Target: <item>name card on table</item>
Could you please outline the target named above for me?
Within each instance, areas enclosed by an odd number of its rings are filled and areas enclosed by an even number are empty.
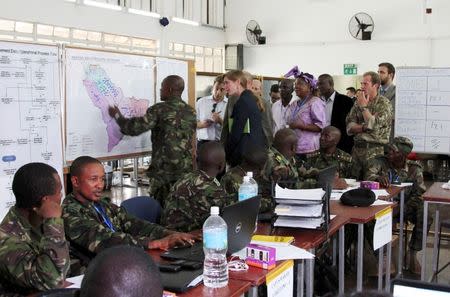
[[[266,276],[267,292],[267,297],[278,297],[293,296],[293,268],[294,260],[288,260],[278,267],[273,270]]]
[[[373,241],[374,250],[376,250],[383,246],[392,240],[392,208],[387,208],[377,213],[375,216],[376,224],[375,222]]]

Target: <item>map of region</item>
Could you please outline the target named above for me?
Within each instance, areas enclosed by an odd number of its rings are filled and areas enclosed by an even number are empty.
[[[107,149],[109,153],[122,139],[123,135],[115,120],[109,116],[108,111],[109,106],[118,106],[125,118],[137,117],[142,116],[146,113],[150,103],[148,99],[140,99],[133,97],[125,97],[121,88],[117,86],[113,83],[105,70],[100,65],[89,65],[85,71],[85,77],[83,83],[90,98],[94,105],[100,110],[103,122],[106,124],[106,130],[108,138],[108,145]]]

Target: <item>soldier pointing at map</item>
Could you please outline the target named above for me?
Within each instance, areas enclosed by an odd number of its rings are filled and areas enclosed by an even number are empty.
[[[163,80],[161,84],[160,94],[161,102],[154,105],[149,108],[144,116],[132,118],[125,118],[117,106],[109,107],[109,115],[116,120],[123,134],[134,136],[145,132],[151,129],[152,153],[152,159],[147,174],[149,178],[150,188],[150,194],[161,203],[164,208],[164,200],[167,196],[170,188],[183,174],[193,170],[193,141],[196,128],[196,119],[195,110],[181,99],[184,88],[184,82],[181,77],[174,75],[170,75]]]

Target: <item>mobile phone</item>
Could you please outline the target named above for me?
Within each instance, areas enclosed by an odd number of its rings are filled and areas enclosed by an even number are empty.
[[[181,266],[180,265],[176,265],[166,264],[158,263],[158,267],[161,272],[177,272],[181,270]]]
[[[200,269],[203,265],[203,263],[194,261],[185,261],[181,263],[180,264],[183,269],[192,270]]]

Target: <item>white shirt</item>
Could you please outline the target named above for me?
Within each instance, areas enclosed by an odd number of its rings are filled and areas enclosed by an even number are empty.
[[[326,98],[322,96],[322,98],[324,101],[326,105],[326,126],[330,126],[331,124],[331,119],[333,107],[333,106],[336,93],[335,90],[332,95],[328,98]]]
[[[296,100],[292,98],[288,105],[285,108],[282,103],[282,99],[279,100],[272,104],[273,129],[274,136],[277,131],[286,127],[287,123],[287,114],[289,106]]]
[[[204,97],[200,98],[196,103],[197,121],[203,121],[211,118],[212,114],[213,106],[216,102],[211,95]],[[197,129],[197,140],[220,140],[222,125],[217,123],[213,123],[212,125],[206,128]],[[222,120],[224,115],[227,103],[227,99],[226,98],[216,104],[215,112],[218,112]]]

